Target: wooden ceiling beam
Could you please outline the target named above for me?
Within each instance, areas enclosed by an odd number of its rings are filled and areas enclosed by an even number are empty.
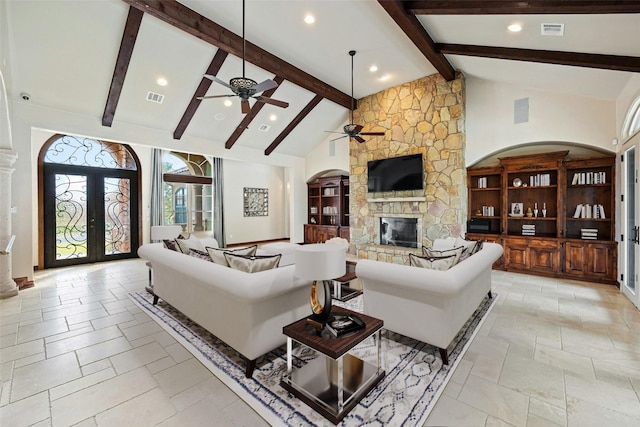
[[[437,1],[430,0],[426,1],[404,1],[404,7],[407,12],[417,15],[479,15],[540,14],[617,14],[640,13],[640,1],[629,0],[619,1],[598,0],[594,1],[576,0],[567,0],[561,1],[557,0],[507,1],[489,1],[455,0]]]
[[[291,132],[318,104],[323,98],[323,97],[317,94],[289,124],[267,148],[264,153],[266,155],[270,155],[277,147]]]
[[[261,102],[256,101],[252,107],[249,113],[244,116],[243,119],[228,139],[225,144],[225,148],[228,149],[232,148],[232,147],[242,134],[249,126],[249,124],[253,121],[265,104]],[[271,97],[278,87],[263,92],[261,96]],[[285,80],[280,76],[275,76],[273,80],[279,85]]]
[[[378,0],[379,3],[396,23],[400,27],[419,50],[444,78],[449,81],[455,79],[455,70],[446,58],[446,57],[436,50],[434,42],[414,14],[406,11],[402,1],[396,0]]]
[[[112,125],[120,95],[122,91],[124,82],[139,30],[144,13],[130,6],[127,18],[110,87],[102,119],[102,125],[109,127]]]
[[[623,71],[640,73],[640,57],[621,56],[613,55],[552,51],[526,49],[469,45],[451,44],[441,43],[443,44],[435,44],[438,51],[445,54],[480,57],[543,63]]]
[[[122,0],[126,3],[192,35],[233,55],[242,58],[243,38],[174,0]],[[333,87],[246,40],[245,60],[274,74],[282,77],[286,80],[334,102],[346,108],[351,108],[351,96]]]
[[[205,96],[213,81],[204,77],[203,77],[184,113],[174,131],[173,136],[174,139],[180,139],[185,131],[188,125],[193,118],[202,100],[197,98]],[[221,49],[218,49],[215,54],[205,74],[216,76],[228,55],[228,53]]]

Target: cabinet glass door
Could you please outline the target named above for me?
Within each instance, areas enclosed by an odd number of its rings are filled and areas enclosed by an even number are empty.
[[[638,173],[640,153],[640,135],[635,135],[624,147],[623,178],[623,236],[624,234],[622,264],[623,278],[622,292],[640,309],[640,284],[638,280],[640,265],[640,199],[639,195],[640,187],[638,183]]]

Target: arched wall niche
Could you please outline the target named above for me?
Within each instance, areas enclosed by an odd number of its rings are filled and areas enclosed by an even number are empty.
[[[327,170],[321,171],[317,173],[310,177],[307,183],[311,183],[315,181],[317,179],[326,176],[331,176],[344,175],[349,176],[349,172],[344,170],[338,169],[329,169]]]
[[[615,154],[615,150],[614,145],[612,150],[604,150],[591,145],[569,142],[543,141],[541,142],[534,142],[512,146],[506,149],[496,151],[489,154],[473,164],[467,165],[469,167],[487,167],[499,165],[499,158],[531,154],[538,154],[548,152],[561,151],[568,150],[567,159],[576,158],[582,158],[599,157],[605,155]]]

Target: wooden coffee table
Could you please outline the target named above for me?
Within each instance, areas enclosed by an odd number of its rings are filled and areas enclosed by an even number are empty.
[[[306,318],[302,319],[284,327],[283,332],[287,337],[287,372],[281,381],[280,385],[332,422],[337,425],[345,416],[385,375],[381,362],[381,331],[384,321],[340,307],[332,306],[331,314],[353,314],[365,321],[365,328],[349,335],[337,338],[320,336],[307,324]],[[292,362],[293,341],[318,351],[323,357],[318,357],[298,369],[294,369]],[[377,352],[376,365],[366,362],[349,353],[354,347],[373,335],[376,342]]]

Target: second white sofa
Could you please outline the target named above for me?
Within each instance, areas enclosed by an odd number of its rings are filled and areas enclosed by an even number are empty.
[[[503,254],[503,247],[497,244],[485,242],[481,250],[448,270],[441,271],[364,259],[357,262],[356,274],[363,282],[364,306],[365,314],[382,319],[386,329],[438,347],[444,364],[448,364],[448,356],[447,347],[487,294],[491,295],[491,274],[492,264]],[[443,239],[434,243],[434,248],[442,249],[452,248],[455,239]]]

